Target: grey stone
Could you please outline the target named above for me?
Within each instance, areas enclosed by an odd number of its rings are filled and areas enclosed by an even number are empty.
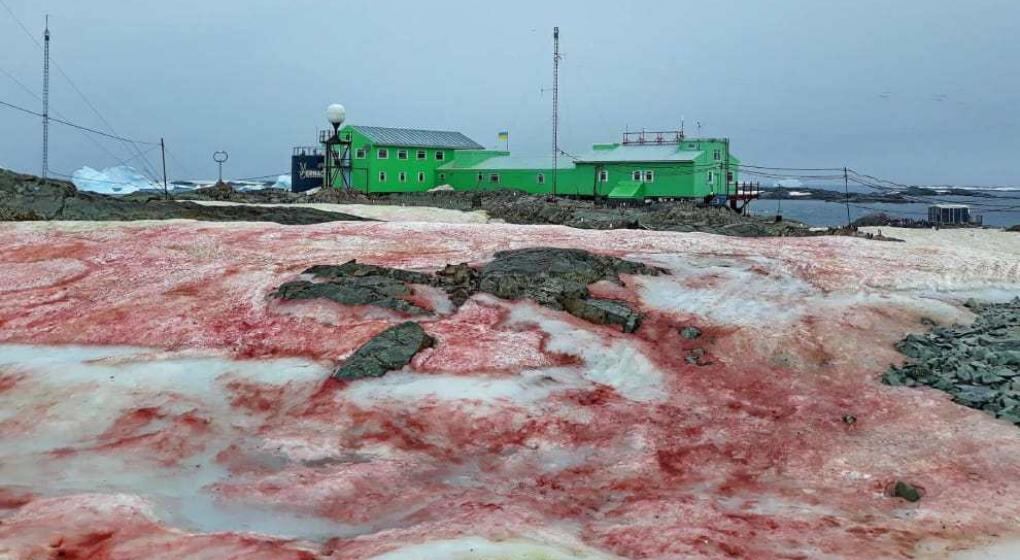
[[[683,338],[689,340],[693,340],[698,338],[702,335],[702,331],[699,328],[691,326],[686,326],[680,330],[680,333]]]
[[[994,389],[988,387],[977,385],[958,385],[953,393],[954,398],[959,402],[970,406],[979,407],[988,402],[993,400],[999,396],[999,392]]]
[[[688,352],[685,358],[686,363],[693,365],[702,366],[711,365],[712,362],[707,359],[705,350],[701,348],[695,348]]]
[[[593,323],[615,325],[620,326],[624,333],[634,333],[640,325],[641,318],[639,314],[630,309],[626,304],[617,301],[593,298],[569,299],[564,302],[564,307],[566,311],[575,316]]]
[[[435,273],[435,284],[447,293],[452,303],[458,307],[462,305],[473,295],[479,291],[480,277],[479,271],[465,263],[455,265],[448,264],[441,270]]]
[[[335,370],[333,377],[342,380],[351,380],[374,377],[380,377],[391,371],[399,369],[407,365],[418,352],[433,345],[435,340],[427,335],[421,326],[413,322],[406,322],[390,328],[375,337],[357,350]]]
[[[379,266],[362,264],[352,260],[340,265],[317,265],[305,270],[305,274],[310,274],[318,278],[329,279],[372,277],[380,277],[393,279],[402,282],[417,284],[431,284],[434,280],[429,274]]]
[[[619,325],[627,333],[639,328],[640,316],[622,302],[591,298],[587,286],[602,280],[620,283],[619,274],[659,275],[665,271],[639,263],[595,254],[582,250],[554,248],[529,248],[496,253],[492,261],[482,268],[478,282],[478,290],[509,300],[529,299],[549,308],[567,311],[583,319],[598,323]]]
[[[909,502],[918,502],[922,497],[918,488],[908,483],[901,481],[896,481],[892,494],[896,497],[901,498]]]
[[[367,221],[355,216],[300,207],[212,206],[205,206],[192,202],[167,201],[153,196],[118,197],[78,191],[70,182],[49,180],[0,170],[0,216],[7,219],[128,221],[141,220],[188,219],[207,221],[241,221],[274,222],[282,224],[310,224],[341,221]]]
[[[1020,338],[1020,297],[1008,303],[983,303],[971,300],[965,304],[977,315],[971,327],[938,327],[926,334],[911,334],[896,346],[914,360],[902,366],[890,368],[882,377],[883,382],[890,385],[907,386],[926,385],[949,393],[957,403],[987,412],[1001,418],[1013,421],[1020,398],[1013,400],[1016,391],[1020,391],[1020,378],[1017,374],[1020,352],[1015,345]]]
[[[391,278],[369,276],[371,277],[340,277],[326,282],[292,281],[282,285],[271,295],[284,300],[296,300],[327,299],[346,305],[372,305],[412,315],[427,314],[427,311],[401,298],[411,295],[411,290],[402,282]]]

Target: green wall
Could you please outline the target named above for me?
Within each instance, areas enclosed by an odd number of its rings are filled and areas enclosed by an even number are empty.
[[[421,148],[375,145],[354,127],[345,127],[341,132],[341,138],[349,137],[352,143],[351,149],[352,187],[357,190],[370,193],[381,192],[410,192],[425,191],[437,186],[437,168],[448,163],[454,159],[455,150],[449,149]],[[335,187],[342,188],[342,180],[338,178]],[[385,150],[385,157],[380,157],[380,150]],[[419,159],[419,152],[423,153],[425,159]],[[401,155],[406,155],[406,159],[401,159]],[[442,154],[442,160],[436,154]]]
[[[341,132],[341,136],[352,141],[352,188],[368,193],[425,191],[447,183],[457,190],[513,189],[533,194],[551,194],[553,181],[552,168],[508,168],[506,160],[510,152],[494,150],[460,150],[373,145],[356,127],[347,126]],[[734,182],[739,181],[738,160],[729,153],[729,141],[725,139],[686,139],[678,149],[685,151],[698,151],[702,153],[693,161],[643,163],[639,162],[587,163],[573,164],[567,160],[557,173],[557,194],[568,196],[608,196],[615,188],[634,184],[633,172],[641,172],[642,191],[646,197],[681,197],[700,198],[732,192]],[[614,150],[619,144],[598,144],[593,147],[595,153]],[[595,181],[600,169],[608,173],[608,181]],[[733,181],[727,186],[725,179],[726,169],[731,172]],[[654,174],[651,181],[646,180],[648,171]],[[385,150],[386,157],[380,157],[380,149]],[[442,153],[444,159],[437,159],[437,153]],[[424,152],[424,159],[419,159],[419,152]],[[406,160],[400,157],[406,151]]]

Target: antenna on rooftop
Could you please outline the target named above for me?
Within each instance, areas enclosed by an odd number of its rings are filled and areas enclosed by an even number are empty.
[[[558,140],[558,127],[559,115],[558,110],[559,88],[559,64],[561,59],[559,43],[559,28],[557,25],[554,30],[553,77],[553,150],[552,161],[553,165],[552,182],[552,195],[555,196],[557,192],[558,172],[558,157],[559,153]]]
[[[43,98],[43,142],[42,165],[41,175],[44,179],[48,177],[49,168],[48,163],[49,141],[49,116],[50,50],[50,32],[48,26],[48,21],[49,17],[47,14],[44,38]]]

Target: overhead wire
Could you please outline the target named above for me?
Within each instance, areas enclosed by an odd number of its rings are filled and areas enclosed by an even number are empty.
[[[159,142],[151,142],[138,140],[134,140],[105,132],[80,125],[61,119],[50,116],[48,120],[67,126],[109,138],[121,141],[153,146],[160,146]],[[44,118],[44,114],[7,102],[0,99],[0,105],[28,114]]]
[[[130,139],[121,137],[114,128],[63,69],[56,60],[51,57],[50,62],[57,71],[69,84],[77,94],[112,134],[100,133],[109,137],[123,141],[134,150],[136,156],[141,155],[141,151],[137,144]],[[0,0],[0,3],[28,38],[42,51],[43,46],[29,30],[13,11],[5,0]],[[158,175],[148,158],[143,157],[142,161],[145,172],[154,180]]]
[[[82,130],[77,130],[82,136],[90,141],[94,145],[100,149],[120,165],[127,165],[127,161],[114,153],[108,148],[87,132]],[[1,67],[0,72],[9,78],[23,90],[38,101],[42,102],[42,98],[29,87],[22,82],[15,76]],[[52,112],[62,119],[68,120],[60,111],[53,109]],[[134,159],[135,156],[128,159]]]

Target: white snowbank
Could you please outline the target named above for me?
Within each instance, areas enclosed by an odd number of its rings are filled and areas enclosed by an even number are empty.
[[[394,222],[447,223],[454,224],[482,224],[488,222],[488,214],[483,211],[463,211],[431,207],[347,204],[315,203],[289,204],[254,204],[223,201],[194,201],[199,204],[211,206],[224,206],[239,205],[272,207],[279,206],[311,208],[327,212],[342,213],[381,221]]]
[[[408,546],[372,558],[369,560],[407,560],[430,559],[471,560],[512,560],[523,559],[546,560],[560,560],[607,559],[612,557],[590,550],[573,550],[566,548],[554,547],[522,540],[511,540],[496,542],[479,537],[466,537],[457,539],[443,540]]]
[[[494,378],[433,374],[425,375],[408,372],[392,372],[381,378],[354,382],[345,395],[362,406],[372,406],[387,402],[412,403],[430,399],[445,401],[474,401],[480,404],[499,402],[521,404],[539,401],[547,398],[551,393],[568,388],[580,388],[584,386],[568,369],[543,369],[523,372],[512,378]]]
[[[509,324],[521,326],[535,324],[549,335],[546,350],[581,357],[585,362],[580,374],[589,381],[612,387],[623,397],[639,402],[660,402],[666,398],[664,375],[636,345],[634,341],[622,338],[606,339],[595,331],[577,327],[557,318],[553,313],[533,305],[519,305],[512,308]]]
[[[119,166],[107,168],[100,171],[87,166],[75,171],[72,175],[71,181],[77,189],[104,194],[127,194],[146,189],[162,189],[163,186],[152,181],[131,166]]]
[[[0,422],[25,431],[18,437],[0,438],[0,478],[4,484],[42,489],[55,496],[83,491],[140,496],[152,506],[154,516],[188,530],[209,531],[242,530],[322,539],[344,533],[345,527],[327,520],[265,511],[220,502],[203,488],[230,478],[228,471],[216,461],[216,451],[223,448],[239,427],[259,422],[234,410],[225,384],[233,379],[277,385],[307,383],[306,390],[293,390],[291,404],[302,403],[328,373],[318,364],[296,359],[235,361],[208,354],[165,352],[126,347],[51,346],[0,344],[0,366],[13,365],[27,380],[0,395]],[[80,452],[58,460],[47,456],[54,449],[89,449],[120,416],[142,406],[158,407],[171,415],[191,411],[208,420],[213,444],[187,458],[189,468],[140,467],[130,453]],[[29,426],[17,421],[26,406],[35,406],[40,411]],[[154,421],[152,430],[162,425]]]

